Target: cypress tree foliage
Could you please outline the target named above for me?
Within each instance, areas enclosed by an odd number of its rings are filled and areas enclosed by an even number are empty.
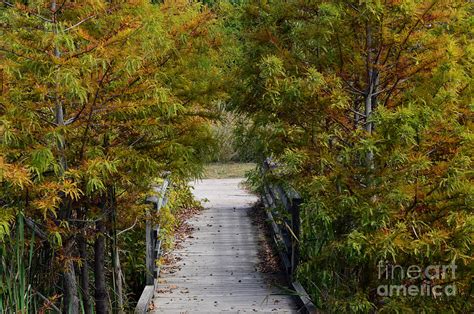
[[[472,21],[472,3],[465,1],[408,1],[248,1],[242,8],[240,24],[244,44],[241,63],[237,75],[243,81],[236,93],[234,108],[250,117],[253,124],[242,131],[242,143],[265,156],[272,156],[282,164],[279,179],[299,190],[305,200],[302,211],[301,260],[299,277],[319,307],[331,312],[370,312],[376,310],[404,312],[463,311],[472,308],[472,265],[474,228],[472,170]],[[392,284],[408,285],[456,285],[456,296],[384,296],[377,293],[378,286],[385,283],[378,275],[378,264],[381,260],[386,267],[416,265],[424,269],[430,265],[456,263],[456,278],[401,278],[397,275]]]
[[[165,170],[171,170],[177,181],[197,175],[213,144],[207,121],[214,117],[214,100],[224,97],[220,27],[214,13],[198,2],[176,0],[154,5],[148,1],[74,1],[0,1],[0,183],[0,240],[8,236],[16,216],[24,214],[30,232],[36,233],[37,272],[30,278],[33,289],[50,300],[54,307],[68,313],[77,313],[83,305],[87,314],[95,304],[96,313],[123,312],[125,295],[115,296],[123,288],[113,284],[110,264],[118,272],[120,263],[117,245],[126,245],[116,239],[116,232],[136,224],[138,228],[143,227],[145,208],[141,203],[152,182]],[[114,238],[111,263],[107,249],[109,236]],[[94,267],[88,269],[87,262],[94,260]],[[88,298],[95,294],[95,302]],[[2,302],[3,309],[9,305]]]

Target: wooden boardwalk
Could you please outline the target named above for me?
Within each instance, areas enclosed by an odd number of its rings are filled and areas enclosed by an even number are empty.
[[[259,242],[264,237],[252,223],[247,214],[248,210],[257,199],[239,187],[240,179],[209,179],[195,184],[194,194],[199,199],[208,199],[203,213],[193,218],[189,223],[195,228],[192,236],[184,242],[183,246],[173,253],[180,259],[173,268],[164,268],[159,279],[159,284],[153,300],[155,313],[169,313],[254,312],[297,313],[297,308],[292,297],[280,287],[271,284],[272,275],[260,273],[257,269]]]

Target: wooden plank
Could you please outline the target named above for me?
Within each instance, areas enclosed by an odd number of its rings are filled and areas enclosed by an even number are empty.
[[[146,285],[142,293],[135,309],[135,314],[142,314],[147,313],[149,306],[150,303],[153,297],[154,291],[154,286],[152,285]]]
[[[272,215],[271,211],[267,211],[267,217],[268,217],[272,227],[273,235],[274,242],[277,244],[277,247],[282,245],[284,246],[284,250],[279,249],[278,251],[279,255],[284,267],[287,271],[291,268],[291,264],[287,253],[287,247],[283,239],[283,237],[280,230],[278,226],[275,222]]]
[[[317,310],[306,291],[298,281],[292,283],[293,288],[294,288],[301,300],[307,312],[313,314],[313,313],[317,313]]]
[[[274,185],[273,188],[274,192],[272,193],[277,196],[278,196],[279,201],[281,202],[286,211],[290,211],[291,207],[291,204],[285,192],[282,187],[278,186],[279,185]]]
[[[275,194],[277,194],[285,209],[292,214],[290,225],[294,234],[298,237],[300,227],[299,206],[301,203],[300,195],[294,190],[290,192],[294,197],[294,202],[290,202],[286,192],[279,186],[274,187],[275,192],[272,193],[272,188],[265,185],[264,189],[266,193],[263,198],[265,207],[269,208],[268,213],[269,219],[271,223],[275,242],[278,246],[282,239],[290,253],[290,258],[285,254],[280,254],[283,263],[288,270],[288,278],[292,280],[293,274],[298,264],[299,254],[296,241],[294,237],[288,238],[282,235],[282,231],[278,225],[275,222],[271,213],[276,204]],[[315,306],[312,302],[309,296],[301,284],[297,281],[291,283],[294,290],[295,290],[299,298],[299,302],[303,305],[303,310],[308,313],[317,313],[317,310]],[[266,160],[263,166],[264,171],[261,175],[265,175],[265,172],[271,170]]]
[[[147,269],[146,276],[146,284],[148,285],[152,285],[153,283],[154,258],[152,232],[151,223],[148,219],[146,222],[146,233],[145,237],[146,241],[146,271]]]
[[[157,237],[159,233],[160,227],[158,226],[152,226],[150,221],[148,218],[146,222],[145,238],[146,252],[145,256],[146,274],[146,280],[145,278],[146,285],[145,289],[150,289],[149,286],[154,287],[155,279],[159,274],[160,269],[156,267],[155,262],[156,258],[160,256],[161,241],[157,241]],[[154,210],[159,211],[162,206],[164,201],[167,202],[165,198],[168,185],[169,185],[169,180],[166,178],[161,186],[152,188],[156,191],[160,190],[160,194],[148,196],[145,201],[145,202],[154,204]],[[143,293],[147,292],[144,289]],[[148,217],[150,214],[148,212]],[[154,288],[151,289],[154,291]]]
[[[158,210],[161,209],[164,204],[164,203],[166,196],[167,189],[169,184],[169,180],[167,179],[165,179],[159,191],[159,199],[157,204],[157,208]]]
[[[285,296],[263,296],[211,296],[207,297],[199,296],[191,296],[159,297],[154,299],[155,308],[159,309],[164,312],[169,312],[179,310],[181,314],[184,311],[191,311],[194,313],[197,309],[201,313],[221,311],[222,312],[231,310],[238,311],[249,309],[260,312],[261,311],[270,311],[280,313],[296,313],[298,309],[298,306]]]
[[[286,294],[287,291],[278,286],[270,285],[269,282],[278,278],[272,274],[265,274],[258,272],[261,261],[259,257],[259,245],[264,236],[252,223],[247,213],[248,209],[247,203],[249,199],[256,200],[255,196],[247,195],[243,192],[235,193],[239,189],[236,180],[233,187],[228,184],[217,184],[211,189],[207,184],[203,184],[204,189],[200,189],[201,184],[196,186],[195,193],[210,200],[209,209],[204,210],[202,214],[189,221],[194,230],[193,234],[182,243],[182,247],[174,251],[173,255],[180,259],[172,265],[163,267],[158,282],[157,294],[154,299],[156,313],[173,313],[194,312],[205,313],[229,311],[233,312],[248,311],[254,311],[288,313],[296,312],[297,306],[292,297]]]

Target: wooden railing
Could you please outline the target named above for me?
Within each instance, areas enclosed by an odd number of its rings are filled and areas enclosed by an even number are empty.
[[[143,291],[135,309],[135,313],[147,313],[157,285],[157,279],[159,275],[160,269],[156,262],[161,257],[161,240],[159,239],[160,225],[153,225],[151,218],[153,212],[149,212],[148,215],[149,216],[146,222],[146,285]],[[152,204],[154,213],[158,213],[162,207],[166,206],[168,200],[167,195],[168,188],[170,184],[169,173],[165,173],[165,178],[161,186],[155,187],[153,189],[156,194],[151,196],[147,197],[146,202]]]
[[[316,313],[317,311],[309,296],[302,286],[296,279],[296,272],[299,261],[300,216],[300,206],[302,201],[298,193],[294,191],[286,191],[281,185],[273,183],[268,179],[272,174],[272,170],[277,167],[267,158],[263,164],[262,169],[263,187],[264,189],[262,199],[267,210],[267,216],[272,228],[273,239],[276,244],[281,260],[287,275],[288,279],[296,293],[305,311],[309,313]]]

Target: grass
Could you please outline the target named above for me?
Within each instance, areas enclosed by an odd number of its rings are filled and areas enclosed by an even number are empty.
[[[32,238],[30,242],[29,256],[26,246],[23,214],[22,213],[17,216],[16,232],[12,233],[13,237],[6,242],[1,243],[0,250],[0,313],[28,313],[37,312],[33,310],[32,293],[31,287],[27,281],[29,269],[29,265],[31,265],[33,255],[34,233],[32,233]]]
[[[213,163],[205,166],[204,173],[204,177],[202,178],[209,179],[234,178],[245,177],[246,172],[255,168],[255,163]]]

